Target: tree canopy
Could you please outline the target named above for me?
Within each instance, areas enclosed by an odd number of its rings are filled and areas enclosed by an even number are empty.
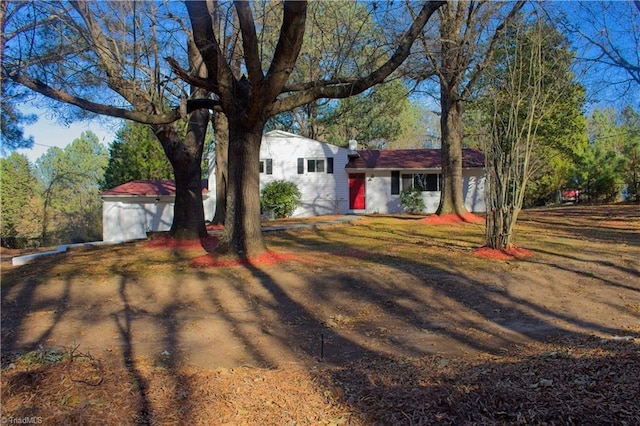
[[[23,155],[14,152],[6,158],[0,159],[0,186],[2,190],[2,203],[0,204],[2,217],[1,226],[2,246],[19,247],[19,241],[37,237],[40,230],[38,226],[34,228],[29,222],[34,216],[38,216],[38,212],[33,212],[33,207],[38,193],[37,186],[37,181],[28,159]]]
[[[151,126],[173,167],[176,180],[176,201],[172,236],[194,238],[206,234],[199,187],[201,159],[210,109],[218,109],[227,116],[229,131],[229,164],[225,229],[219,251],[245,256],[257,255],[265,250],[259,223],[260,208],[258,175],[255,171],[263,128],[268,118],[321,99],[341,99],[361,93],[385,80],[406,58],[414,41],[430,17],[444,2],[426,1],[398,39],[363,56],[361,47],[369,45],[368,36],[357,31],[344,31],[339,21],[330,29],[344,40],[356,37],[340,49],[337,56],[325,46],[318,61],[323,74],[292,78],[305,37],[312,33],[307,26],[308,11],[321,6],[331,8],[331,4],[286,1],[281,3],[236,2],[232,4],[209,1],[176,3],[128,2],[71,2],[32,3],[29,13],[32,29],[6,44],[2,67],[3,77],[57,101],[66,103],[90,112],[128,119]],[[176,126],[179,119],[186,119],[188,130],[181,134]],[[337,58],[342,66],[331,68],[326,58]],[[277,11],[275,21],[266,20],[268,10]],[[362,6],[352,1],[353,11],[361,10]],[[377,29],[384,32],[384,24],[376,21]],[[359,62],[363,57],[370,58],[363,65]],[[51,63],[42,58],[56,58]]]

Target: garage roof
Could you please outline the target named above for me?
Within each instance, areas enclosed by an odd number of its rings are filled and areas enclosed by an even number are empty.
[[[105,191],[100,194],[100,196],[158,196],[175,195],[175,180],[136,180],[128,182]],[[202,180],[202,192],[207,193],[208,191],[207,187],[208,183],[207,180]]]

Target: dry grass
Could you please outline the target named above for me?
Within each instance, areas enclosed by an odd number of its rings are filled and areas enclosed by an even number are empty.
[[[151,358],[82,353],[78,348],[45,347],[3,353],[1,386],[2,418],[35,418],[45,424],[279,424],[317,425],[424,424],[629,424],[640,424],[640,325],[635,323],[618,336],[589,336],[584,333],[504,347],[490,353],[447,355],[432,352],[417,356],[400,356],[368,348],[356,361],[291,363],[288,367],[260,368],[245,366],[201,368],[176,362],[171,356]],[[414,219],[374,216],[353,224],[270,234],[269,247],[284,253],[294,253],[302,260],[285,263],[286,272],[301,277],[321,275],[332,268],[357,283],[373,272],[378,283],[391,282],[400,271],[441,288],[452,285],[453,276],[499,277],[512,280],[552,266],[556,278],[565,271],[589,284],[608,281],[608,272],[617,271],[616,285],[627,315],[640,317],[638,257],[640,253],[640,212],[637,206],[610,206],[603,208],[544,209],[524,212],[518,228],[517,244],[534,252],[535,258],[525,261],[489,261],[471,255],[483,243],[483,224],[432,227],[421,225]],[[78,277],[98,285],[115,276],[131,281],[170,276],[181,282],[197,277],[213,283],[248,279],[243,267],[192,268],[192,261],[205,253],[203,249],[143,249],[139,242],[107,248],[78,249],[23,267],[2,267],[3,323],[8,324],[4,313],[14,308],[11,292],[29,281],[41,283],[71,282]],[[392,300],[384,300],[371,304],[373,312],[359,310],[358,315],[331,316],[333,330],[352,334],[371,323]],[[488,281],[478,281],[488,288],[485,311],[472,296],[468,305],[481,313],[503,306],[495,302],[503,293]],[[543,306],[561,319],[563,303],[551,300]],[[409,312],[398,303],[389,310],[394,316]],[[16,338],[3,326],[3,344]],[[574,294],[588,301],[590,295]],[[593,262],[593,269],[580,269]],[[366,339],[374,339],[367,330]]]

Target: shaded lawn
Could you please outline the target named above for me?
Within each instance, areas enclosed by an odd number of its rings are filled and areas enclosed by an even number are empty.
[[[138,243],[109,248],[79,249],[20,268],[2,267],[2,416],[40,416],[53,423],[158,424],[194,423],[273,424],[367,424],[474,423],[487,424],[542,423],[639,423],[640,414],[632,396],[640,394],[637,378],[640,364],[637,341],[640,334],[640,218],[636,205],[532,210],[523,213],[515,243],[536,253],[534,258],[509,263],[472,257],[473,250],[483,244],[483,224],[433,227],[402,218],[375,216],[364,218],[356,224],[283,232],[266,237],[271,249],[298,257],[278,265],[193,268],[192,261],[206,253],[200,248],[145,249]],[[202,345],[188,338],[195,329],[227,338]],[[119,343],[116,349],[101,346],[111,332]],[[78,323],[87,328],[89,336],[68,334]],[[321,338],[325,345],[324,359],[318,362]],[[58,357],[52,345],[67,347]],[[62,341],[68,335],[84,342]]]

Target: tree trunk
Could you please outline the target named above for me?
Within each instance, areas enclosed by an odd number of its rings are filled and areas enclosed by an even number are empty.
[[[217,253],[235,255],[241,258],[250,258],[258,256],[266,251],[266,247],[262,233],[260,219],[260,205],[259,168],[260,148],[264,123],[259,123],[249,128],[245,127],[236,121],[229,120],[229,139],[228,154],[229,158],[228,169],[229,177],[227,189],[227,198],[225,227],[221,241],[216,249]]]
[[[202,190],[202,177],[201,162],[206,132],[209,120],[209,112],[205,109],[200,109],[190,114],[186,135],[183,142],[175,129],[170,125],[154,127],[154,131],[160,141],[167,156],[173,167],[176,187],[173,223],[169,232],[172,237],[178,239],[199,239],[207,236],[204,216]]]
[[[226,216],[226,205],[228,165],[229,128],[227,118],[223,113],[217,112],[214,115],[215,151],[216,205],[215,214],[213,219],[213,223],[219,225],[224,224]]]
[[[442,139],[441,146],[442,180],[440,203],[436,213],[440,215],[447,214],[455,214],[462,216],[468,212],[464,204],[462,170],[462,124],[463,104],[457,94],[458,86],[449,87],[441,82],[440,86],[441,110],[441,134]]]

